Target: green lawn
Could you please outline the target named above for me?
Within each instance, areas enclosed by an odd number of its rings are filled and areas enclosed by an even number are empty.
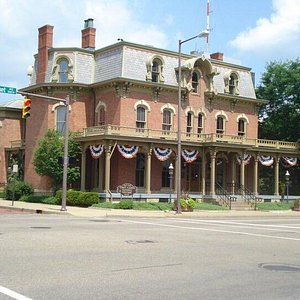
[[[293,208],[294,201],[291,201],[287,202],[269,202],[257,203],[257,210],[265,210],[263,211],[270,210],[289,210]]]
[[[141,210],[152,210],[169,211],[173,209],[173,204],[168,203],[156,202],[143,202],[133,201],[133,203],[132,208],[128,208],[128,209]],[[198,203],[197,201],[195,209],[193,210],[226,210],[226,208],[222,207],[223,206],[207,203]],[[118,204],[116,203],[106,202],[102,202],[104,203],[94,204],[93,207],[104,208],[114,209],[115,208],[119,208]]]

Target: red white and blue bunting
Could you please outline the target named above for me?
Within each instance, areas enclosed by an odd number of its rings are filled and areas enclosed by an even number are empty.
[[[154,151],[154,153],[158,160],[163,161],[165,161],[169,159],[172,153],[172,149],[168,148],[164,149],[165,148],[159,148],[157,147],[153,149]]]
[[[182,151],[182,156],[187,163],[190,163],[196,160],[199,154],[200,153],[196,150],[190,150],[192,151],[184,149]]]
[[[245,165],[249,164],[252,156],[248,154],[244,154],[243,158],[244,164]],[[242,161],[242,157],[241,155],[237,155],[236,157],[237,159],[237,161],[240,165]]]
[[[89,147],[91,154],[92,158],[94,159],[98,159],[102,154],[104,150],[104,146],[102,145],[90,145]]]
[[[268,167],[272,165],[274,161],[274,158],[271,156],[258,156],[258,159],[261,164],[265,166],[269,166]]]
[[[285,167],[289,167],[296,166],[298,161],[297,158],[287,157],[282,157],[282,162]]]
[[[139,147],[137,146],[121,145],[117,145],[117,147],[122,156],[128,159],[134,158],[137,153],[138,153]]]

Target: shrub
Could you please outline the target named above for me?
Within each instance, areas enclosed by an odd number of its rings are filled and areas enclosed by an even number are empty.
[[[78,206],[84,207],[88,207],[94,205],[92,204],[97,204],[99,201],[99,197],[98,193],[94,192],[80,192],[78,200]]]
[[[180,198],[180,202],[181,208],[185,210],[185,209],[189,210],[187,209],[194,209],[196,205],[196,201],[191,198]]]
[[[133,209],[134,204],[132,200],[122,200],[114,206],[116,207],[114,208],[119,209]]]
[[[25,202],[36,203],[40,203],[49,204],[58,205],[60,204],[59,200],[55,197],[51,197],[44,195],[24,195],[18,200]]]
[[[72,206],[88,207],[98,203],[99,201],[99,196],[97,192],[84,192],[72,190],[68,190],[67,193],[67,205]],[[60,204],[62,200],[62,190],[57,190],[55,196],[57,203]]]
[[[13,197],[14,195],[14,200],[18,200],[24,195],[29,195],[33,194],[33,189],[31,185],[23,181],[15,180],[11,181],[5,186],[4,192],[6,199],[10,199],[10,201]]]
[[[70,206],[79,206],[79,197],[81,192],[79,191],[72,190],[68,190],[67,193],[67,197],[66,204]]]

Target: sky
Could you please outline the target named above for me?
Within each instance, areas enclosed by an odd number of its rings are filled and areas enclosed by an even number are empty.
[[[28,85],[27,68],[33,65],[38,46],[38,28],[47,24],[54,25],[53,47],[81,47],[81,31],[84,26],[84,19],[93,18],[96,31],[96,49],[118,42],[118,38],[135,43],[149,45],[173,51],[178,51],[178,39],[185,40],[196,35],[207,28],[206,0],[52,0],[0,0],[0,86],[7,86],[19,89]],[[252,69],[256,74],[256,86],[260,83],[261,76],[270,61],[283,61],[297,59],[300,55],[300,0],[210,0],[209,28],[210,27],[209,43],[203,38],[193,40],[182,45],[182,53],[188,53],[192,51],[223,52],[225,60],[239,63]],[[20,99],[21,95],[0,94],[0,103],[15,99]]]

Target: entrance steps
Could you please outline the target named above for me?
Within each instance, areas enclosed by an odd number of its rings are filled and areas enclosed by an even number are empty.
[[[254,207],[252,205],[245,201],[241,200],[236,200],[238,201],[231,202],[231,210],[245,211],[246,210],[254,210]]]

